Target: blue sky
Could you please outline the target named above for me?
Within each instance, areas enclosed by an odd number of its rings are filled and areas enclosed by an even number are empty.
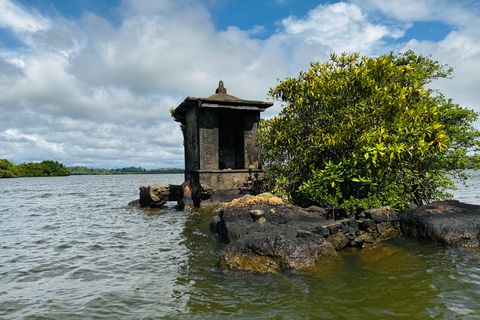
[[[300,70],[306,70],[311,61],[326,61],[330,53],[355,52],[369,56],[409,50],[432,57],[455,68],[453,79],[434,82],[433,86],[462,106],[480,111],[480,2],[473,0],[361,0],[337,1],[287,0],[70,0],[0,0],[0,150],[0,156],[18,163],[51,159],[70,165],[105,167],[141,166],[146,168],[183,167],[183,140],[178,124],[171,119],[169,109],[177,106],[188,96],[206,97],[212,95],[220,80],[224,81],[229,93],[245,99],[266,100],[268,89],[280,79],[296,76]],[[277,103],[262,116],[271,118],[281,110]]]

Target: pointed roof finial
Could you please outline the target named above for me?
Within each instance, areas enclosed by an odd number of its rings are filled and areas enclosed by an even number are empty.
[[[216,94],[220,93],[222,94],[226,94],[227,92],[226,87],[225,89],[224,84],[222,80],[220,80],[219,83],[219,85],[217,89],[216,90]]]

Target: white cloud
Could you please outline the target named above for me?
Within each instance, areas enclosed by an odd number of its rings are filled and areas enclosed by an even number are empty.
[[[19,68],[23,68],[25,65],[24,61],[20,59],[14,58],[7,62],[9,62]]]
[[[24,134],[14,129],[8,129],[1,133],[0,133],[6,140],[11,141],[24,141],[33,142],[35,146],[44,152],[49,152],[54,154],[58,156],[60,154],[64,154],[64,151],[61,145],[54,143],[46,141],[43,137],[37,134]]]
[[[179,0],[151,1],[124,0],[118,11],[120,20],[115,24],[92,13],[85,13],[80,19],[46,18],[11,1],[0,0],[0,6],[9,14],[0,16],[0,26],[12,29],[29,48],[20,50],[0,48],[0,142],[1,158],[25,161],[52,159],[70,164],[77,163],[95,166],[134,166],[154,167],[183,165],[183,140],[178,124],[171,119],[169,111],[189,96],[205,97],[213,94],[219,80],[223,80],[230,94],[246,99],[265,100],[268,89],[276,84],[276,78],[283,79],[308,68],[310,61],[326,60],[331,52],[356,51],[368,55],[388,52],[385,39],[397,39],[404,35],[402,27],[416,19],[440,19],[432,13],[416,13],[416,18],[407,19],[410,8],[402,8],[397,1],[385,3],[376,0],[320,5],[301,17],[287,17],[279,22],[277,32],[268,39],[262,40],[252,38],[262,27],[245,30],[232,26],[218,33],[210,19],[210,14],[200,1]],[[475,85],[478,81],[479,67],[479,26],[475,24],[475,14],[467,12],[462,5],[455,8],[467,19],[463,26],[438,43],[414,41],[399,45],[425,54],[432,53],[435,59],[456,66],[455,79],[442,86],[442,91],[465,100],[457,102],[472,105],[479,102]],[[417,10],[447,3],[424,0],[415,4]],[[374,11],[389,15],[390,23],[371,18]],[[278,113],[279,105],[264,113],[267,117]]]
[[[433,19],[437,11],[436,8],[439,1],[431,0],[425,0],[421,1],[415,0],[391,0],[387,1],[381,0],[353,0],[352,2],[357,4],[365,8],[374,9],[378,10],[387,15],[401,21],[423,21]]]
[[[251,35],[257,35],[262,34],[266,32],[266,28],[265,27],[260,25],[257,25],[252,28],[253,29],[248,30],[248,33]]]
[[[323,47],[324,52],[354,52],[359,51],[368,53],[374,44],[386,37],[398,37],[398,30],[391,30],[386,26],[373,24],[368,21],[367,16],[363,14],[358,6],[342,2],[329,5],[320,5],[316,8],[310,11],[305,19],[298,19],[294,17],[290,17],[282,21],[282,25],[286,34],[298,39],[303,39],[305,43]]]
[[[382,14],[400,21],[408,22],[423,21],[439,21],[459,27],[465,27],[478,20],[478,16],[480,12],[480,6],[477,1],[465,0],[424,0],[420,1],[416,0],[391,0],[387,1],[381,0],[350,0],[363,9],[367,10],[380,11]]]
[[[480,97],[478,93],[478,84],[480,80],[480,6],[470,1],[461,1],[427,0],[420,2],[415,1],[409,2],[394,0],[386,2],[375,0],[369,0],[362,3],[369,3],[369,10],[375,9],[395,18],[411,22],[420,21],[438,21],[452,25],[454,29],[443,39],[437,42],[412,39],[406,42],[398,51],[412,50],[418,54],[429,55],[435,60],[454,67],[454,79],[449,79],[434,81],[431,85],[440,90],[448,98],[453,98],[454,102],[466,107],[480,112]]]
[[[285,55],[285,60],[288,61],[289,75],[297,74],[301,70],[308,68],[311,61],[326,61],[331,53],[351,52],[359,52],[366,55],[372,54],[378,48],[384,44],[384,39],[397,38],[403,35],[403,31],[395,27],[371,23],[366,16],[357,5],[342,2],[331,4],[320,5],[308,12],[305,17],[299,18],[291,16],[279,22],[281,29],[266,42],[275,43],[276,50]]]
[[[402,51],[410,49],[418,53],[431,54],[433,59],[437,60],[443,64],[447,64],[454,67],[454,78],[450,80],[446,79],[433,82],[432,86],[438,89],[448,98],[453,98],[453,102],[459,104],[464,107],[480,112],[480,97],[478,91],[478,84],[480,81],[480,33],[476,36],[470,35],[466,32],[463,33],[455,31],[450,33],[445,39],[437,43],[412,40],[407,43]]]
[[[35,32],[48,29],[50,25],[48,19],[43,18],[41,15],[35,12],[30,12],[24,8],[17,4],[16,4],[9,0],[0,0],[0,27],[11,28],[15,32]]]
[[[12,81],[16,79],[17,79],[23,75],[22,66],[21,60],[13,60],[7,61],[3,59],[0,56],[0,70],[2,70],[0,73],[0,88],[3,86],[8,87],[12,85]]]

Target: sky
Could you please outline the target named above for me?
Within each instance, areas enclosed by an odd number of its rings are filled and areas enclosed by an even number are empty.
[[[356,52],[369,57],[412,50],[454,67],[454,78],[438,80],[431,85],[460,106],[480,111],[480,2],[476,0],[350,0],[343,1],[303,0],[6,0],[0,0],[0,159],[8,159],[16,164],[46,160],[56,160],[68,166],[78,165],[101,168],[141,167],[145,168],[184,167],[183,138],[178,124],[171,118],[169,109],[177,107],[186,97],[207,97],[215,93],[219,80],[223,80],[229,94],[245,99],[267,101],[269,88],[288,77],[296,77],[301,70],[308,70],[311,61],[328,61],[330,53]],[[276,101],[274,106],[261,115],[266,118],[277,115],[282,107]]]

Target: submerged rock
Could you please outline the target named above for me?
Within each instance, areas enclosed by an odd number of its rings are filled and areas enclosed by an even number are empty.
[[[128,203],[128,206],[131,207],[141,207],[141,205],[139,199],[135,200],[134,200]]]
[[[265,273],[268,272],[279,272],[283,270],[304,271],[314,270],[317,264],[323,259],[334,257],[338,256],[332,244],[324,239],[314,234],[306,236],[300,232],[295,236],[291,234],[281,232],[265,233],[257,232],[241,238],[234,242],[227,245],[221,254],[221,264],[224,269],[231,271],[244,271]]]
[[[463,247],[472,247],[477,248],[480,244],[480,205],[467,204],[454,200],[448,200],[446,201],[438,201],[412,209],[406,210],[398,215],[402,231],[405,235],[438,243],[445,245]]]

